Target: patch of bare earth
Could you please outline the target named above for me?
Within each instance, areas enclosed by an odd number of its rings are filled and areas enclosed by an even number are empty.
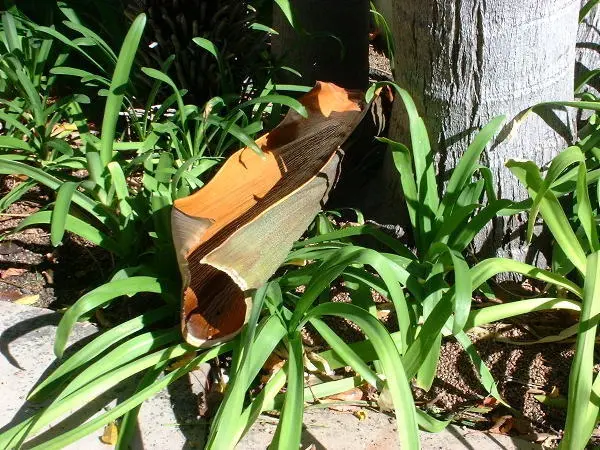
[[[27,228],[15,233],[14,229],[26,218],[38,211],[53,200],[52,193],[40,188],[34,188],[0,215],[0,234],[3,238],[0,242],[0,300],[18,302],[35,306],[59,309],[70,305],[83,294],[104,281],[111,270],[112,262],[108,253],[98,247],[71,233],[66,233],[62,244],[55,248],[50,244],[49,226]],[[3,177],[0,181],[0,196],[5,195],[18,181],[11,177]]]

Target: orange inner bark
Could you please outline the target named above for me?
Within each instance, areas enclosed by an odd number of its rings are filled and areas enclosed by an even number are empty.
[[[256,205],[261,198],[274,187],[289,169],[283,159],[277,156],[277,149],[295,140],[298,134],[297,121],[283,124],[256,141],[264,153],[262,157],[249,148],[242,149],[232,155],[213,179],[195,194],[175,201],[174,206],[189,216],[211,218],[214,222],[194,248],[207,241],[226,225]],[[318,83],[314,89],[299,100],[307,109],[309,117],[320,116],[329,118],[332,112],[360,111],[360,105],[351,99],[347,91],[329,83]]]

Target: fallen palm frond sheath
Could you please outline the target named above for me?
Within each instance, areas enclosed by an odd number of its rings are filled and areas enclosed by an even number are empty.
[[[247,291],[260,287],[277,270],[294,243],[303,233],[319,211],[336,179],[343,154],[341,147],[361,120],[366,108],[363,92],[345,90],[329,83],[318,82],[312,90],[300,99],[309,114],[306,119],[293,110],[289,112],[279,126],[256,141],[263,153],[262,157],[248,147],[233,154],[209,183],[192,195],[175,201],[172,213],[173,238],[183,282],[182,317],[182,331],[187,342],[196,346],[209,346],[235,336],[244,324],[250,309],[250,300]]]

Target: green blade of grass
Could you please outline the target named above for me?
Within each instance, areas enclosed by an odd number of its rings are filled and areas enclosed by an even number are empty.
[[[563,298],[557,298],[551,297],[549,298],[539,298],[516,301],[487,307],[476,310],[470,312],[468,320],[466,321],[464,329],[466,330],[486,324],[512,317],[518,316],[536,311],[541,311],[553,309],[566,309],[576,311],[581,311],[581,304],[576,301]]]
[[[148,76],[158,81],[162,82],[166,84],[173,89],[175,98],[177,102],[178,108],[178,113],[180,121],[180,125],[184,130],[186,126],[184,112],[185,108],[182,96],[174,81],[167,75],[161,71],[152,68],[142,67],[142,72]]]
[[[535,222],[540,208],[540,204],[544,197],[551,187],[563,172],[570,166],[576,163],[580,163],[585,160],[584,156],[579,147],[573,146],[563,151],[553,159],[546,175],[539,189],[532,195],[533,203],[529,215],[527,233],[527,240],[531,243]]]
[[[411,313],[398,278],[397,272],[403,269],[390,261],[384,256],[372,250],[358,247],[345,247],[336,251],[326,260],[321,265],[317,274],[310,282],[297,304],[290,323],[290,329],[295,329],[303,316],[317,298],[330,284],[336,278],[341,274],[346,267],[352,264],[368,264],[376,270],[386,284],[397,314],[400,331],[403,337],[400,348],[403,353],[408,343],[408,338],[412,330],[410,321]]]
[[[214,43],[207,39],[199,37],[196,37],[192,39],[192,40],[195,44],[207,51],[211,54],[218,60],[220,59],[218,50]]]
[[[142,357],[150,352],[158,350],[168,345],[173,345],[181,340],[181,332],[177,329],[170,329],[168,330],[157,330],[141,334],[127,340],[100,358],[84,369],[79,371],[76,375],[65,387],[51,404],[49,407],[76,392],[90,383],[100,375],[98,374],[107,373],[125,365]]]
[[[581,299],[583,296],[583,290],[565,277],[536,267],[525,263],[503,258],[490,258],[480,262],[470,269],[473,289],[477,288],[492,277],[500,273],[511,272],[524,275],[565,289],[571,292]]]
[[[288,0],[274,0],[277,5],[281,10],[288,21],[293,28],[299,30],[299,26],[295,20],[295,16],[293,13],[290,1]]]
[[[56,191],[62,183],[59,179],[47,173],[40,169],[15,161],[9,161],[0,159],[0,174],[15,175],[25,175],[35,180],[51,189]],[[80,192],[75,192],[73,196],[73,202],[88,212],[100,222],[105,225],[110,226],[114,226],[113,217],[99,206],[95,201]]]
[[[22,52],[23,50],[14,19],[11,13],[6,10],[2,15],[2,23],[4,34],[8,48],[9,52],[17,51]]]
[[[107,165],[111,177],[111,181],[117,197],[119,201],[120,210],[120,214],[126,217],[132,216],[133,211],[127,200],[129,197],[129,188],[121,166],[117,161],[112,161]]]
[[[492,219],[496,217],[501,210],[512,205],[511,200],[497,200],[491,202],[483,208],[465,225],[452,235],[449,241],[449,247],[460,252],[464,251],[471,243],[475,237]]]
[[[352,226],[333,231],[322,235],[296,242],[294,248],[303,247],[323,242],[333,241],[355,236],[367,235],[371,236],[388,247],[400,256],[404,257],[408,260],[417,260],[413,253],[398,240],[394,238],[377,228],[368,224],[364,225]]]
[[[4,197],[0,198],[0,212],[3,212],[7,210],[9,206],[18,201],[37,184],[32,180],[27,180],[27,181],[20,183],[10,190]]]
[[[352,367],[361,377],[374,387],[380,390],[383,388],[383,382],[361,357],[342,339],[328,326],[321,320],[313,317],[310,322],[327,343],[334,350],[338,357],[342,359],[347,365]]]
[[[0,148],[6,148],[12,151],[17,150],[23,150],[31,153],[35,153],[35,149],[30,145],[26,142],[21,139],[13,137],[7,136],[0,136]]]
[[[504,405],[509,406],[504,400],[497,388],[497,384],[492,375],[489,369],[481,358],[470,339],[464,331],[460,331],[454,334],[455,339],[457,340],[464,349],[473,363],[478,373],[479,379],[486,391]]]
[[[599,3],[599,0],[590,0],[585,3],[585,4],[580,10],[579,18],[579,22],[582,22],[593,8]]]
[[[142,404],[140,404],[128,410],[123,416],[120,423],[118,433],[118,439],[114,450],[129,450],[131,441],[135,435],[138,428],[138,422],[137,420]],[[162,362],[147,371],[139,382],[133,395],[134,396],[138,393],[145,390],[155,383],[162,372],[169,362]]]
[[[293,98],[288,96],[275,94],[266,95],[249,100],[239,105],[231,110],[230,115],[236,111],[244,109],[249,106],[256,104],[272,103],[277,104],[284,105],[295,111],[303,117],[307,118],[308,114],[306,108],[297,100]]]
[[[50,73],[57,75],[61,75],[72,76],[87,80],[86,83],[90,81],[95,81],[101,86],[110,87],[110,80],[104,77],[97,75],[85,70],[77,68],[67,67],[55,67],[50,70]]]
[[[107,43],[96,33],[92,30],[78,23],[70,21],[63,21],[64,24],[69,28],[80,33],[84,36],[93,41],[96,46],[101,49],[108,57],[111,62],[116,63],[117,61],[117,56]]]
[[[88,53],[74,40],[57,31],[54,27],[40,26],[36,26],[36,31],[41,33],[46,34],[53,38],[57,40],[62,44],[69,48],[74,50],[103,72],[105,72],[104,67],[99,63]]]
[[[596,251],[600,250],[600,245],[598,238],[596,219],[592,207],[589,196],[587,184],[587,170],[584,162],[579,165],[576,193],[577,203],[577,216],[588,240],[589,245],[592,251]]]
[[[192,350],[190,346],[182,344],[170,347],[146,356],[108,373],[99,373],[97,377],[84,388],[79,390],[48,408],[16,425],[0,435],[0,447],[9,448],[22,442],[29,434],[33,434],[52,422],[70,411],[79,409],[87,403],[129,377],[161,362],[180,357]]]
[[[226,352],[231,350],[231,344],[222,344],[204,352],[182,367],[177,369],[161,378],[149,386],[134,394],[108,411],[77,427],[34,448],[38,450],[59,450],[111,422],[137,406],[201,364]],[[188,346],[176,346],[149,356],[132,364],[128,371],[137,373],[145,368],[152,367],[166,360],[181,356],[190,350]],[[86,391],[105,389],[105,385],[114,384],[115,374],[110,377],[105,376],[93,382],[90,386],[86,387]],[[87,398],[87,392],[78,391],[76,397]]]

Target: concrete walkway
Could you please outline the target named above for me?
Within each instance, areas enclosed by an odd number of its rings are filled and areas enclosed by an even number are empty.
[[[61,315],[48,310],[0,301],[0,396],[2,403],[0,410],[0,432],[35,412],[40,407],[26,403],[26,395],[55,361],[52,349],[55,329]],[[195,370],[188,378],[184,377],[168,389],[144,404],[140,412],[139,429],[133,445],[134,449],[176,450],[183,449],[202,449],[207,426],[197,424],[196,415],[199,373]],[[360,421],[351,414],[320,409],[307,411],[305,418],[304,449],[313,444],[313,449],[342,450],[385,450],[398,448],[394,420],[384,414],[369,412],[365,420]],[[437,434],[421,433],[423,449],[473,449],[477,450],[514,449],[535,449],[540,447],[504,436],[486,434],[450,426],[447,431]],[[257,423],[239,445],[238,449],[264,449],[271,442],[276,424],[266,418]],[[115,398],[126,396],[130,386],[125,386],[93,405],[88,405],[73,416],[72,420],[61,423],[60,428],[65,429],[90,417],[92,411],[112,407]],[[111,447],[101,443],[99,439],[103,430],[99,430],[67,448],[79,450],[107,450]],[[97,331],[93,325],[82,323],[75,326],[74,341],[88,338]],[[54,433],[45,432],[48,437]]]

